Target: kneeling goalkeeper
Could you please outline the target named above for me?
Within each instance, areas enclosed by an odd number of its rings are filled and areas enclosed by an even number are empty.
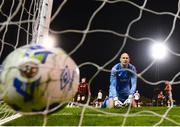
[[[109,94],[109,98],[106,99],[103,104],[102,107],[115,107],[117,108],[126,105],[132,104],[133,100],[133,96],[135,92],[137,84],[137,77],[136,74],[135,76],[136,70],[135,66],[129,63],[130,61],[129,55],[127,53],[123,53],[120,58],[120,63],[116,64],[112,69],[111,71],[110,82]]]

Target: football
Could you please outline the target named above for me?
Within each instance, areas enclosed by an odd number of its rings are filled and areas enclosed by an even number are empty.
[[[42,46],[38,44],[31,44],[18,48],[9,54],[3,62],[2,67],[0,78],[0,88],[2,92],[2,99],[12,108],[17,111],[24,112],[34,112],[43,111],[46,109],[51,109],[57,106],[62,105],[72,100],[76,93],[78,88],[79,80],[79,70],[76,64],[62,49],[58,48],[53,48],[49,49]]]

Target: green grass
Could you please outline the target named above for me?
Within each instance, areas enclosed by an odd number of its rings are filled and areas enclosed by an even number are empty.
[[[90,109],[86,108],[84,116],[83,119],[82,126],[122,126],[120,125],[129,126],[152,126],[156,124],[161,120],[161,116],[164,115],[168,109],[167,107],[142,107],[140,108],[132,108],[129,113],[129,117],[123,116],[127,113],[128,109],[129,108],[111,109]],[[48,115],[48,117],[46,125],[49,126],[78,126],[80,120],[82,108],[65,108],[55,113]],[[5,124],[5,125],[10,126],[42,126],[44,122],[44,116],[36,115],[34,116],[24,116],[22,117]],[[170,120],[164,119],[163,119],[159,126],[180,126],[180,107],[174,107],[168,112],[167,117]],[[156,115],[160,115],[160,116],[156,116]],[[99,111],[94,111],[97,110]]]

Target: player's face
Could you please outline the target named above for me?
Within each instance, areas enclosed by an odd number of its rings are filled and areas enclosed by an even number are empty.
[[[121,56],[120,60],[121,64],[125,67],[127,67],[127,65],[128,65],[130,60],[129,59],[129,55],[127,53],[123,53]]]

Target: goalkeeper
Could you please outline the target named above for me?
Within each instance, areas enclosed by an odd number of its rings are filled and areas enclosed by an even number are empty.
[[[109,94],[109,98],[105,100],[102,106],[103,107],[115,107],[117,108],[126,105],[132,104],[133,100],[133,96],[135,92],[137,83],[137,76],[135,75],[136,71],[136,67],[129,63],[130,61],[129,55],[127,53],[123,53],[120,58],[120,63],[116,64],[112,69],[111,71],[110,82]]]

